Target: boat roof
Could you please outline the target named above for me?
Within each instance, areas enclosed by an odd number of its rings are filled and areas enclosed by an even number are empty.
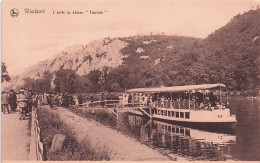
[[[193,85],[177,86],[168,87],[164,87],[148,88],[138,88],[127,90],[127,92],[131,93],[135,93],[140,92],[138,93],[153,92],[183,92],[195,90],[202,90],[215,88],[220,87],[227,87],[224,84],[220,83],[216,84],[209,84]]]

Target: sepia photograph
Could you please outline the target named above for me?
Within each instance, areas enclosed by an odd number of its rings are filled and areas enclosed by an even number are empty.
[[[260,0],[88,0],[2,0],[1,5],[1,161],[5,163],[17,161],[132,161],[222,161],[260,161]]]

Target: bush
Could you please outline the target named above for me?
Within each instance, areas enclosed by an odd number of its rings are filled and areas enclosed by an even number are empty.
[[[89,108],[86,110],[79,109],[75,107],[71,107],[70,110],[71,111],[76,114],[82,117],[91,119],[99,122],[103,124],[104,125],[108,126],[113,127],[117,125],[117,120],[115,116],[115,115],[110,112],[105,108],[93,108],[94,112],[92,112],[92,108]]]

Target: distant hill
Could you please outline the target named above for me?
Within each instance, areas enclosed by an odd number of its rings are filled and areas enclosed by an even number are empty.
[[[235,16],[228,24],[211,34],[205,39],[200,39],[180,37],[152,36],[147,36],[136,38],[122,38],[130,44],[121,50],[123,54],[133,54],[125,59],[124,64],[111,72],[117,74],[117,79],[112,79],[114,83],[119,81],[122,88],[143,87],[166,86],[192,84],[212,83],[216,83],[220,82],[226,84],[230,90],[247,91],[251,94],[255,95],[259,92],[260,77],[259,73],[260,67],[260,9],[248,11],[242,15]],[[141,59],[141,56],[150,56],[146,59]],[[139,48],[139,53],[134,52]],[[126,75],[118,75],[121,73]],[[147,44],[142,44],[150,42]]]
[[[256,10],[252,10],[242,15],[237,15],[225,26],[216,31],[204,40],[203,39],[203,43],[205,48],[205,55],[207,59],[206,63],[212,65],[208,65],[211,71],[218,71],[223,74],[221,79],[226,78],[225,82],[235,89],[240,90],[256,89],[260,82],[259,69],[260,62],[259,58],[260,54],[260,9]]]
[[[44,71],[48,71],[53,72],[61,68],[75,70],[78,75],[85,75],[94,70],[101,70],[105,67],[110,70],[106,78],[103,89],[107,90],[115,82],[122,90],[137,87],[145,87],[166,86],[192,84],[213,83],[221,82],[227,85],[231,90],[246,91],[252,94],[257,94],[259,89],[260,77],[259,73],[260,67],[260,9],[256,9],[236,16],[226,25],[213,33],[204,39],[188,37],[160,35],[140,36],[117,38],[108,38],[91,42],[87,45],[81,45],[75,46],[65,49],[54,57],[38,64],[30,68],[16,79],[16,83],[21,83],[23,78],[29,75],[34,78],[41,78]]]
[[[30,77],[35,79],[42,78],[45,71],[54,72],[60,68],[67,69],[71,69],[76,71],[80,75],[84,75],[88,74],[92,70],[97,69],[101,69],[105,66],[112,68],[114,68],[121,64],[122,64],[123,60],[122,60],[124,56],[121,54],[120,50],[128,44],[117,39],[113,39],[105,38],[107,39],[98,40],[90,42],[88,45],[78,45],[67,48],[57,54],[53,57],[45,61],[43,61],[29,68],[24,72],[18,76],[13,78],[13,82],[16,86],[23,84],[23,78]]]

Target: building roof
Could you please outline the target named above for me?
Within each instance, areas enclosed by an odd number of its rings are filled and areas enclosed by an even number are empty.
[[[132,93],[136,92],[134,93],[140,92],[138,93],[159,92],[183,92],[195,90],[202,90],[215,88],[220,87],[227,87],[224,84],[220,83],[217,84],[209,84],[193,85],[178,86],[168,87],[164,87],[148,88],[138,88],[127,90],[127,92]]]

